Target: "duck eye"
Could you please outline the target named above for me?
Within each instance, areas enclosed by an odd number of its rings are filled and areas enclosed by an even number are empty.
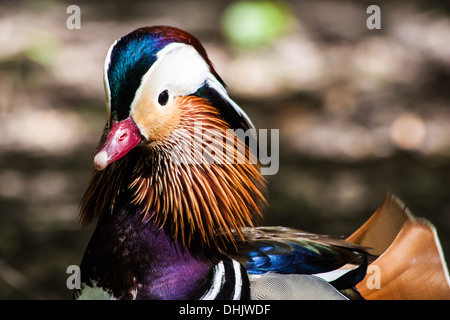
[[[169,97],[168,91],[167,89],[163,91],[159,94],[158,101],[158,102],[161,106],[165,106],[167,104]]]

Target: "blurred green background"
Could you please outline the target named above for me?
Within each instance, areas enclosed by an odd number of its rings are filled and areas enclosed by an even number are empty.
[[[278,175],[268,176],[270,196],[264,225],[284,225],[319,233],[348,236],[372,214],[388,191],[395,193],[405,202],[414,214],[428,219],[436,226],[447,259],[450,252],[450,4],[442,1],[273,1],[49,1],[1,1],[0,8],[0,299],[70,299],[73,293],[66,288],[66,266],[79,263],[93,228],[82,230],[77,221],[77,209],[93,167],[92,158],[105,121],[105,109],[102,77],[105,54],[114,40],[140,26],[162,24],[176,26],[194,34],[202,41],[218,71],[229,87],[230,95],[247,111],[257,128],[280,129],[280,165]],[[375,3],[381,7],[381,30],[368,30],[366,7]],[[73,3],[81,8],[81,30],[66,28],[67,7]]]

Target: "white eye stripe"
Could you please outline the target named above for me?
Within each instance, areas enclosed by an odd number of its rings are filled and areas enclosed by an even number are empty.
[[[169,94],[169,101],[175,96],[180,96],[192,94],[205,83],[209,73],[209,66],[194,47],[181,43],[172,43],[163,48],[157,55],[157,60],[142,78],[141,85],[136,92],[134,99],[131,105],[131,111],[140,99],[143,93],[157,105],[159,96],[164,90],[168,90]]]
[[[252,122],[248,116],[240,107],[240,106],[231,99],[226,90],[223,86],[217,79],[215,76],[210,73],[206,80],[208,85],[216,91],[229,102],[229,103],[238,114],[238,115],[244,119],[247,124],[248,128],[253,129],[254,129],[254,126]]]

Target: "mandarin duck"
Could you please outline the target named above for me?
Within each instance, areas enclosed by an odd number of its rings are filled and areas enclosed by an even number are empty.
[[[413,217],[394,196],[387,196],[380,207],[366,223],[347,239],[319,235],[282,227],[256,227],[266,203],[266,183],[260,171],[260,164],[250,145],[252,134],[243,139],[231,132],[252,130],[254,126],[248,116],[229,96],[224,82],[214,68],[199,40],[189,33],[173,27],[155,26],[140,28],[118,39],[108,50],[104,68],[104,84],[106,93],[107,121],[94,161],[95,168],[80,206],[80,220],[83,225],[97,223],[81,262],[81,288],[74,293],[76,299],[279,299],[450,298],[448,274],[434,227],[424,220]],[[382,284],[369,286],[372,265],[377,266]],[[233,155],[224,161],[224,150]],[[210,139],[198,138],[206,134]]]

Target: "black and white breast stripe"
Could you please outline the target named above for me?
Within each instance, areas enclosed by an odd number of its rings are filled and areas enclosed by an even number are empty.
[[[240,263],[235,260],[227,258],[219,262],[214,268],[208,283],[210,286],[201,297],[200,300],[243,300],[250,299],[250,293],[249,282],[246,270]]]

